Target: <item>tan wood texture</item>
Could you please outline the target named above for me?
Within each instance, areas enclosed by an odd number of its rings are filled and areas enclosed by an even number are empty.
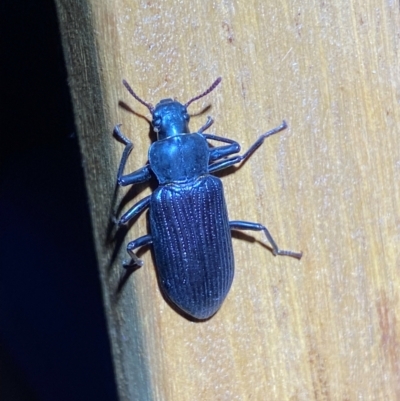
[[[334,1],[179,1],[94,0],[76,1],[57,0],[57,4],[85,170],[111,343],[119,392],[121,400],[306,400],[400,400],[400,364],[399,305],[400,241],[399,52],[400,19],[398,2],[378,0]],[[146,215],[141,216],[127,233],[120,233],[115,241],[111,219],[152,191],[144,185],[135,190],[115,190],[116,172],[124,146],[111,135],[116,122],[135,145],[125,172],[132,172],[146,163],[150,137],[148,110],[131,97],[120,81],[125,77],[140,97],[154,104],[164,97],[175,97],[184,102],[206,89],[220,75],[224,82],[211,94],[190,106],[192,131],[201,127],[209,114],[216,120],[209,132],[238,140],[245,151],[260,134],[286,120],[290,128],[269,139],[240,170],[223,176],[230,217],[266,224],[281,248],[304,251],[303,260],[272,256],[260,232],[233,238],[237,272],[232,289],[218,314],[205,323],[192,323],[173,311],[160,294],[151,252],[140,252],[145,265],[127,278],[122,267],[127,242],[147,233]]]

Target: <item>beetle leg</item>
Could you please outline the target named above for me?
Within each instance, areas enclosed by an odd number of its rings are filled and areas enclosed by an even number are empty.
[[[217,160],[231,155],[240,151],[240,146],[238,142],[228,138],[225,138],[211,134],[202,134],[205,138],[209,140],[213,140],[221,142],[228,143],[229,145],[212,148],[210,150],[210,163]]]
[[[119,219],[118,224],[120,226],[126,224],[127,222],[141,213],[149,206],[151,195],[149,195],[138,202],[133,206]]]
[[[119,124],[114,127],[114,134],[125,144],[125,148],[123,154],[121,158],[120,164],[117,175],[119,179],[122,175],[128,158],[130,153],[133,148],[133,143],[126,137],[124,135],[120,129],[121,124]]]
[[[287,124],[284,120],[281,125],[261,135],[256,141],[244,154],[240,156],[241,160],[239,161],[243,161],[250,157],[263,143],[266,138],[283,130],[287,128]]]
[[[220,161],[209,166],[209,172],[211,173],[219,170],[224,169],[236,164],[244,161],[250,157],[263,143],[266,138],[283,130],[287,128],[287,124],[284,120],[281,125],[261,135],[251,147],[242,155],[240,155]],[[215,150],[211,151],[210,159],[211,161],[216,160],[219,158],[237,152],[226,152],[221,157],[212,158],[213,152],[217,152],[220,148],[216,148]],[[206,138],[211,139],[219,140],[211,137],[214,135],[203,134]],[[228,148],[230,147],[228,146],[224,147],[221,147],[221,149]],[[229,140],[233,143],[237,143],[235,141]],[[225,142],[229,142],[226,139]]]
[[[202,133],[211,126],[214,122],[213,118],[209,116],[208,115],[206,123],[197,131],[200,133]]]
[[[263,231],[268,240],[272,247],[273,253],[275,256],[277,255],[295,257],[293,258],[301,259],[302,255],[302,252],[297,252],[286,250],[280,250],[266,227],[258,223],[249,222],[241,221],[230,221],[229,224],[231,229],[236,230],[246,230],[259,231]]]
[[[137,184],[145,182],[150,180],[151,178],[150,169],[149,165],[147,165],[136,171],[126,175],[118,177],[118,183],[120,186],[124,186]]]
[[[213,172],[227,168],[238,163],[242,160],[241,157],[242,156],[234,156],[236,157],[229,158],[210,165],[209,168],[209,173],[213,173]]]
[[[129,261],[124,260],[123,265],[126,269],[127,268],[134,266],[139,266],[139,267],[143,265],[143,261],[137,257],[137,255],[132,251],[135,249],[139,247],[151,244],[153,240],[151,235],[146,235],[141,237],[140,237],[135,240],[128,243],[127,247],[127,251],[130,256],[131,256],[131,260]]]
[[[150,166],[146,165],[140,169],[132,173],[128,174],[124,176],[123,173],[126,163],[131,152],[133,148],[133,143],[124,135],[120,129],[120,124],[115,126],[114,130],[114,134],[125,144],[125,148],[121,158],[120,164],[118,169],[117,178],[119,185],[123,186],[141,183],[150,180],[151,176],[150,171]]]

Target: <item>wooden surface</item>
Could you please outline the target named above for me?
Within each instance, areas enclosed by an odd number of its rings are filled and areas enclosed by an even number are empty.
[[[400,400],[399,269],[400,210],[399,83],[399,3],[380,0],[321,2],[310,1],[175,1],[93,0],[71,2],[57,1],[93,219],[93,225],[118,385],[121,400]],[[206,89],[220,75],[223,84],[210,95],[190,106],[192,131],[201,127],[209,113],[216,120],[210,132],[238,140],[245,151],[258,135],[286,119],[290,129],[269,139],[241,169],[223,177],[230,218],[265,223],[281,248],[304,251],[303,260],[272,256],[259,232],[234,241],[236,275],[232,289],[219,313],[206,323],[191,323],[172,310],[159,293],[151,252],[143,252],[144,266],[124,281],[125,243],[147,233],[146,217],[142,215],[120,242],[113,242],[110,218],[151,192],[149,188],[114,193],[116,172],[123,147],[111,134],[116,122],[135,145],[126,172],[134,171],[147,162],[147,150],[150,144],[148,111],[128,94],[121,82],[124,77],[141,97],[154,104],[164,97],[174,97],[184,102]]]

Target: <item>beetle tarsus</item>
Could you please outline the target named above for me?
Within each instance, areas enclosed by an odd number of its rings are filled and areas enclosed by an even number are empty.
[[[274,257],[275,256],[287,256],[295,258],[299,260],[302,258],[303,253],[301,252],[296,252],[287,250],[283,250],[277,249],[279,250],[273,250]]]
[[[131,268],[136,266],[138,267],[142,267],[144,263],[143,260],[139,259],[135,254],[134,257],[131,258],[131,260],[124,260],[123,263],[124,268]]]
[[[210,127],[214,122],[213,118],[209,116],[208,115],[206,123],[198,130],[199,133],[203,133],[206,129],[210,128]]]

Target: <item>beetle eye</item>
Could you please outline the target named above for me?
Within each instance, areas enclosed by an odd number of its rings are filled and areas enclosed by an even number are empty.
[[[162,121],[160,117],[155,117],[157,118],[154,118],[152,122],[153,126],[160,126]]]
[[[183,118],[187,121],[189,121],[190,117],[188,113],[185,112],[183,115]]]

